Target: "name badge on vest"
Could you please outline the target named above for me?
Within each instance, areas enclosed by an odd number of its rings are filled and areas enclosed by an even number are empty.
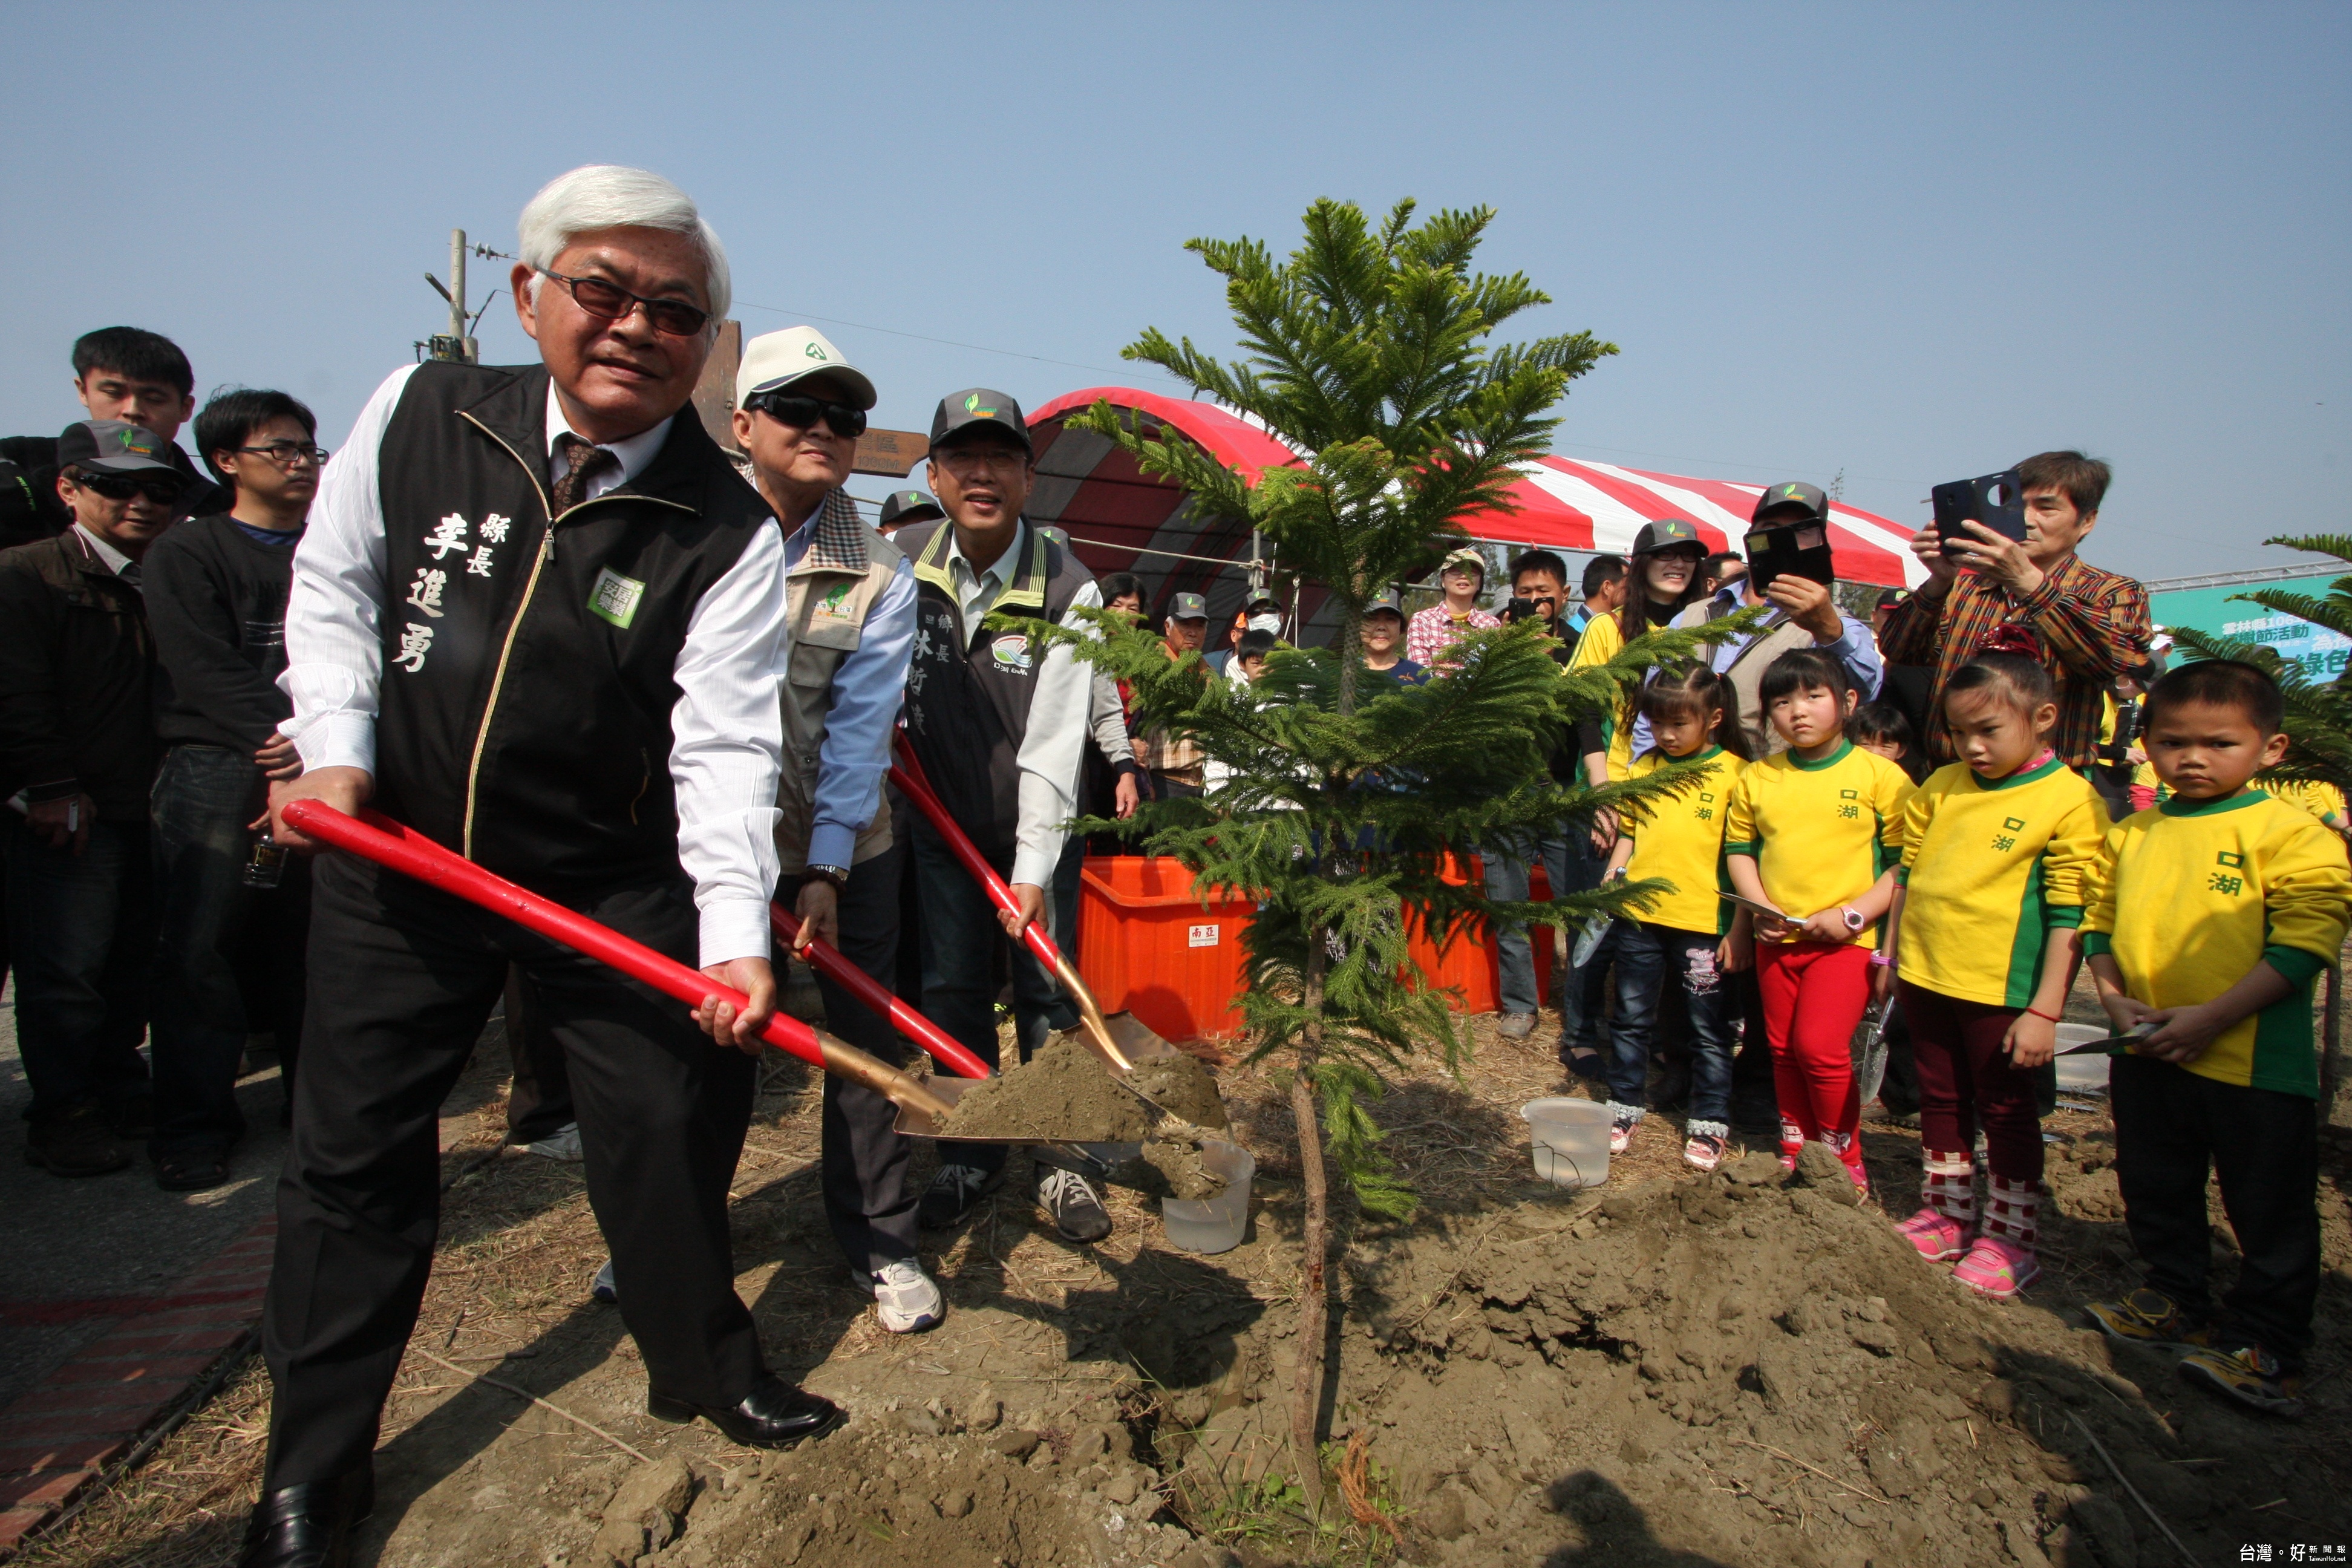
[[[1028,636],[1022,634],[1003,634],[994,638],[990,647],[994,666],[1002,670],[1027,673],[1033,668],[1034,659],[1030,651]]]
[[[842,622],[849,622],[857,619],[856,609],[849,601],[857,584],[853,582],[836,584],[816,598],[812,607],[812,618]]]
[[[631,624],[646,586],[643,582],[622,575],[606,567],[602,569],[593,585],[587,607],[594,615],[617,627],[626,629]]]

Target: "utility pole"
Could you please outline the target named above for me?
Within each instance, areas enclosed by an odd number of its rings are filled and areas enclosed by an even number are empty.
[[[467,307],[467,236],[463,229],[451,230],[450,268],[452,279],[446,288],[428,272],[425,279],[449,303],[450,317],[448,332],[432,336],[427,346],[431,359],[472,364],[479,363],[477,340],[468,334],[469,321]]]

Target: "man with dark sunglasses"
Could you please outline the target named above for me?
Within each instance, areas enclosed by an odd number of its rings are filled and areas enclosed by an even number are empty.
[[[916,586],[909,561],[887,539],[864,524],[844,490],[876,392],[870,380],[818,331],[803,325],[764,335],[745,345],[732,430],[785,534],[786,594],[793,644],[787,678],[779,684],[785,742],[776,846],[803,948],[812,938],[832,945],[887,989],[896,978],[905,829],[882,797],[892,733],[905,692],[916,629]],[[942,1321],[943,1295],[919,1264],[915,1191],[908,1178],[912,1142],[894,1131],[896,1107],[872,1091],[828,1076],[824,1088],[822,1193],[828,1223],[849,1264],[853,1285],[875,1298],[877,1320],[890,1332],[919,1332]],[[827,1028],[844,1039],[888,1061],[904,1062],[906,1047],[887,1022],[820,974]]]
[[[1,552],[0,556],[0,792],[12,805],[0,827],[7,865],[7,923],[16,966],[18,1042],[32,1096],[26,1151],[28,1161],[63,1177],[107,1173],[130,1163],[123,1141],[143,1136],[152,1116],[147,1068],[137,1051],[148,1023],[147,984],[156,940],[147,805],[157,751],[150,699],[154,651],[140,588],[142,559],[178,516],[187,483],[169,458],[171,445],[149,429],[115,420],[91,420],[70,426],[58,439],[57,492],[76,521],[58,537]]]
[[[163,455],[185,482],[183,515],[194,515],[227,505],[227,498],[173,440],[194,409],[193,371],[184,353],[168,337],[141,329],[117,325],[85,333],[74,342],[71,356],[74,395],[90,419],[121,421],[151,430],[167,445]],[[56,483],[60,466],[54,437],[0,437],[0,548],[52,537],[73,525],[73,512],[59,500]]]
[[[311,988],[261,1342],[274,1384],[268,1458],[240,1568],[341,1562],[351,1524],[370,1511],[379,1419],[429,1276],[438,1205],[437,1111],[516,965],[564,1051],[591,1205],[612,1250],[619,1311],[643,1358],[648,1415],[667,1422],[709,1421],[737,1444],[779,1448],[831,1429],[840,1411],[773,1374],[735,1281],[727,1206],[776,990],[768,959],[786,628],[782,534],[688,405],[730,299],[724,250],[689,196],[656,174],[598,164],[551,180],[523,209],[511,290],[542,363],[505,368],[435,362],[398,370],[367,404],[325,477],[296,562],[287,622],[289,721],[307,771],[272,789],[272,832],[297,850],[315,847],[284,816],[298,798],[352,811],[368,804],[458,854],[705,973],[714,987],[694,1010],[456,897],[341,854],[314,863],[310,965],[334,982]]]

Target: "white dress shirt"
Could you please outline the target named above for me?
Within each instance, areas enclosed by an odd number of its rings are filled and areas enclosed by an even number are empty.
[[[1066,646],[1055,646],[1038,664],[1025,729],[1019,750],[1018,821],[1011,882],[1050,888],[1075,806],[1084,744],[1093,715],[1095,693],[1091,669]],[[1011,543],[988,569],[977,572],[962,554],[952,523],[942,523],[949,532],[946,566],[961,615],[966,646],[1029,550],[1029,524],[1020,520]],[[1091,579],[1076,593],[1069,608],[1102,607],[1099,585]],[[1091,637],[1094,629],[1080,617],[1066,615],[1062,624]]]
[[[673,709],[670,763],[677,805],[679,863],[695,883],[703,965],[769,954],[768,903],[777,879],[774,798],[782,757],[781,718],[773,694],[788,653],[782,535],[772,519],[695,605],[674,671],[681,695]],[[289,664],[278,682],[295,709],[280,731],[295,741],[306,768],[349,765],[373,773],[382,659],[380,620],[384,601],[385,531],[377,471],[382,440],[414,365],[394,371],[372,396],[322,479],[303,539],[296,549],[285,633]],[[627,483],[653,459],[669,432],[667,422],[607,447],[621,464],[591,482],[588,500]],[[569,427],[551,384],[545,426],[553,478],[569,468],[553,443]]]

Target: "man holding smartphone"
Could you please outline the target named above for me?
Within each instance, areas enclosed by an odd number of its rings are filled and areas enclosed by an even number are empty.
[[[1951,674],[1981,648],[1997,627],[2014,625],[2032,636],[2057,686],[2059,718],[2051,743],[2066,765],[2082,770],[2095,763],[2105,693],[2113,679],[2145,663],[2151,632],[2147,591],[2134,579],[2090,566],[2076,552],[2094,528],[2112,473],[2108,464],[2071,449],[2041,453],[2015,466],[2027,525],[2024,541],[2013,541],[1973,520],[1963,524],[1966,534],[1947,540],[1933,523],[1918,531],[1911,546],[1929,574],[1916,593],[1892,610],[1880,635],[1880,647],[1889,663],[1932,666],[1935,672],[1927,709],[1932,720]],[[1930,722],[1923,740],[1937,763],[1953,760],[1949,738],[1941,724]]]
[[[1730,683],[1738,698],[1739,721],[1754,755],[1759,758],[1785,749],[1785,743],[1765,719],[1758,689],[1764,670],[1784,651],[1812,646],[1832,653],[1845,668],[1863,701],[1872,700],[1881,683],[1881,659],[1869,626],[1838,608],[1831,584],[1785,572],[1769,577],[1759,593],[1759,572],[1752,569],[1727,582],[1711,596],[1687,608],[1674,623],[1682,628],[1702,626],[1745,607],[1770,606],[1762,625],[1755,632],[1710,646],[1705,653],[1712,668]],[[1829,498],[1818,486],[1799,482],[1776,484],[1763,490],[1750,519],[1755,529],[1827,525]],[[1637,719],[1633,738],[1636,756],[1652,744],[1647,719]]]

